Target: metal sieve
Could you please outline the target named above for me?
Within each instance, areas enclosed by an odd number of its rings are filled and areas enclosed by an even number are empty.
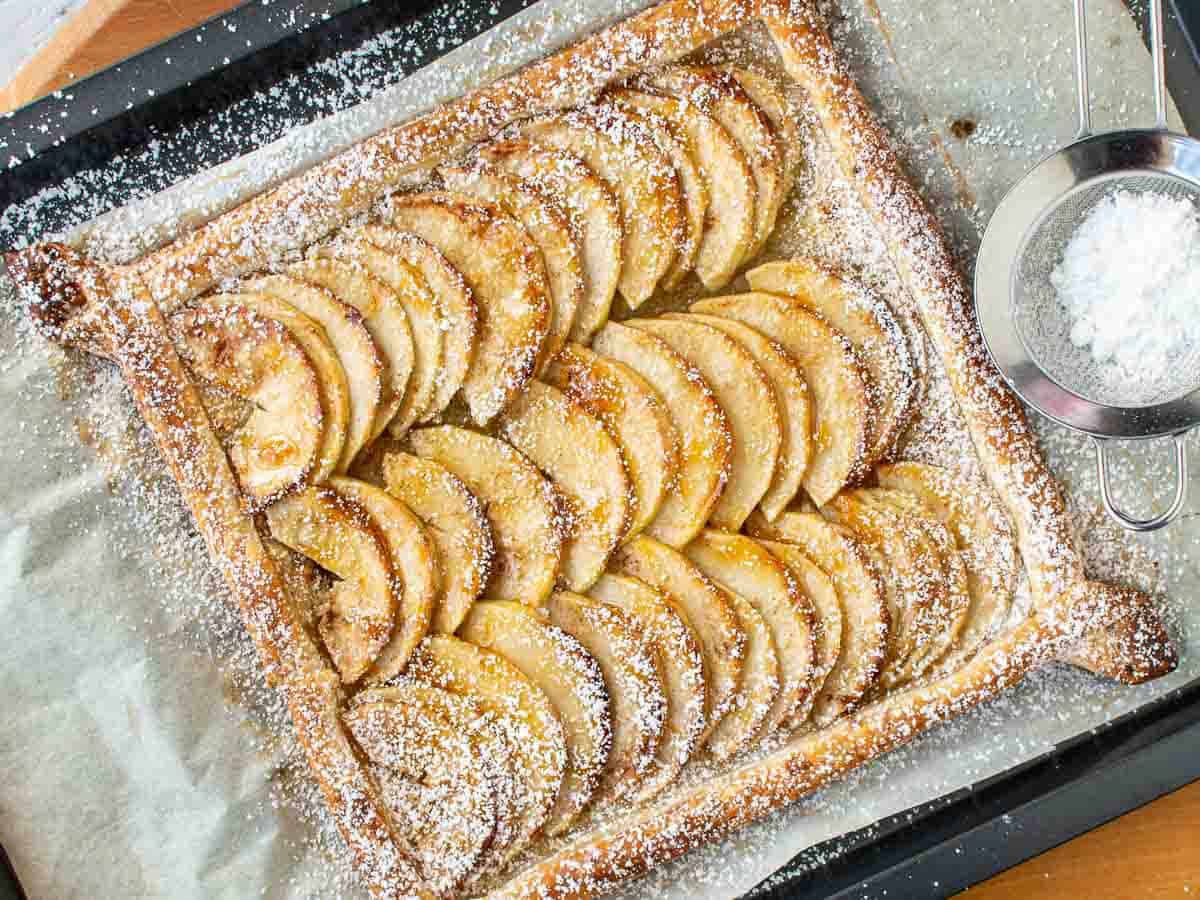
[[[1006,194],[991,217],[981,244],[975,270],[975,309],[988,352],[1011,388],[1039,413],[1091,437],[1096,451],[1101,500],[1107,512],[1126,529],[1145,532],[1165,526],[1179,514],[1186,498],[1187,465],[1183,434],[1200,423],[1200,347],[1190,347],[1169,362],[1166,377],[1113,380],[1109,369],[1097,365],[1087,348],[1077,348],[1069,338],[1071,323],[1049,279],[1075,229],[1096,205],[1116,191],[1159,193],[1200,202],[1200,141],[1167,131],[1162,0],[1151,0],[1150,20],[1157,122],[1153,129],[1091,133],[1088,86],[1085,0],[1075,0],[1077,97],[1080,127],[1077,139],[1037,164]],[[1147,519],[1135,518],[1114,505],[1109,478],[1110,439],[1145,439],[1170,436],[1174,445],[1176,481],[1173,501],[1165,512]]]

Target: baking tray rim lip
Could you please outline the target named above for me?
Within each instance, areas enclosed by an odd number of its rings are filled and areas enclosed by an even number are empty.
[[[1148,729],[1163,716],[1162,710],[1183,701],[1200,723],[1200,676],[1096,727],[1066,739],[1034,757],[980,781],[880,819],[861,829],[840,835],[801,850],[798,856],[828,848],[837,850],[836,856],[853,856],[880,839],[918,826],[929,813],[941,811],[967,800],[978,791],[1015,779],[1075,748],[1101,738],[1106,733],[1141,722],[1139,728]],[[64,93],[123,83],[133,76],[127,70],[139,62],[157,60],[210,26],[232,19],[247,20],[275,9],[250,0],[243,0],[237,7],[76,82],[70,87],[38,99],[0,116],[0,139],[8,123],[55,108],[58,103],[69,102]],[[271,39],[246,45],[243,52],[223,63],[211,66],[194,77],[220,76],[222,72],[302,33],[332,29],[340,17],[359,8],[373,5],[374,0],[317,0],[338,10],[322,20],[278,30]],[[149,96],[64,138],[48,143],[40,152],[87,139],[89,131],[150,105],[158,96]],[[415,0],[411,19],[420,19],[453,0]],[[782,880],[784,885],[811,875],[812,869],[791,878],[780,879],[780,874],[792,863],[784,864],[766,880]],[[422,65],[430,65],[459,45],[448,42],[445,48],[431,54]],[[843,846],[857,835],[876,829],[877,834],[849,847]],[[0,174],[20,176],[20,165],[5,171],[5,164],[0,161]],[[1097,765],[1069,780],[1081,780],[1106,765]],[[194,79],[182,79],[165,93],[183,88]],[[895,829],[886,826],[904,819],[911,820]],[[60,180],[71,176],[73,171],[59,172]],[[1125,754],[1121,754],[1107,764],[1119,763]],[[307,6],[317,5],[311,0],[300,0]],[[913,810],[923,811],[914,820]],[[1200,76],[1193,87],[1200,90]],[[489,25],[494,28],[505,16]]]

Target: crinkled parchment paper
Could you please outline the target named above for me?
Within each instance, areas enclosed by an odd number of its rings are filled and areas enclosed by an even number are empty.
[[[5,636],[0,664],[6,694],[0,709],[0,837],[33,897],[324,897],[359,894],[290,737],[282,709],[258,676],[251,647],[116,374],[100,363],[57,350],[32,332],[8,286],[0,283],[0,461],[0,614]],[[628,888],[628,895],[725,897],[746,890],[801,850],[1008,769],[1200,676],[1200,610],[1190,601],[1200,574],[1200,482],[1183,520],[1162,533],[1135,539],[1119,534],[1099,512],[1090,449],[1079,437],[1047,424],[1040,429],[1053,468],[1065,482],[1092,573],[1135,584],[1161,595],[1185,652],[1178,673],[1140,688],[1119,687],[1059,665],[1038,673],[997,702],[955,721],[721,845],[700,851]],[[1074,131],[1069,3],[991,0],[966,5],[906,0],[846,0],[834,30],[867,92],[906,152],[908,164],[968,265],[988,214],[1011,181]],[[110,260],[127,258],[169,234],[171,221],[215,211],[354,140],[497,76],[645,3],[548,0],[361,105],[196,179],[192,184],[78,230],[74,237]],[[1091,3],[1094,119],[1098,127],[1151,121],[1148,56],[1119,0]],[[0,244],[36,239],[46,230],[41,207],[67,196],[88,217],[88,184],[119,175],[125,162],[0,213]],[[1171,478],[1164,446],[1132,446],[1121,462],[1118,495],[1135,504],[1165,503]],[[374,48],[404,54],[404,41],[384,38]],[[353,57],[340,70],[352,82]]]

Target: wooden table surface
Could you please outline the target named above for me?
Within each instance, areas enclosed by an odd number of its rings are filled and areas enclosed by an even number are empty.
[[[1135,898],[1195,897],[1200,900],[1200,785],[1199,781],[1010,870],[959,895],[970,900],[1131,900]],[[240,0],[94,0],[65,24],[48,47],[36,55],[11,84],[0,89],[0,109],[13,108],[238,5]]]

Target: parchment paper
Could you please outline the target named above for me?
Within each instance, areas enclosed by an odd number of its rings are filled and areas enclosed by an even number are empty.
[[[0,403],[8,414],[0,435],[0,606],[6,634],[0,668],[6,690],[0,713],[0,835],[31,897],[358,897],[291,741],[278,702],[260,681],[248,643],[115,374],[100,364],[58,351],[32,333],[7,285],[0,285]],[[1200,615],[1191,599],[1200,576],[1199,475],[1185,520],[1150,538],[1121,539],[1098,511],[1090,451],[1085,442],[1053,426],[1042,428],[1051,464],[1069,486],[1092,572],[1161,592],[1185,652],[1178,673],[1141,688],[1116,687],[1064,666],[1041,672],[999,701],[938,730],[722,845],[701,851],[627,889],[628,895],[725,897],[746,890],[802,849],[1008,769],[1200,676]],[[868,93],[906,151],[909,164],[968,264],[982,224],[1008,184],[1074,130],[1069,4],[1028,1],[966,4],[853,0],[836,32]],[[515,67],[645,3],[546,1],[363,106],[201,178],[209,210],[214,210],[351,141]],[[1094,115],[1098,127],[1152,119],[1147,56],[1119,0],[1091,3]],[[118,213],[76,234],[92,249],[119,259],[163,238],[195,185],[126,214]],[[1165,447],[1133,447],[1121,468],[1119,495],[1134,503],[1163,502],[1170,482]]]

